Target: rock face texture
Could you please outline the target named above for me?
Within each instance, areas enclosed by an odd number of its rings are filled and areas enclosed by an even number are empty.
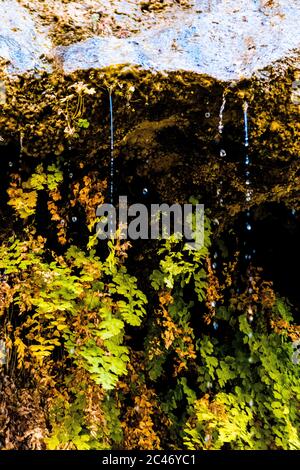
[[[172,21],[165,19],[150,28],[125,38],[92,38],[80,43],[62,49],[62,58],[66,72],[92,67],[101,68],[116,64],[129,63],[147,69],[164,72],[183,70],[211,76],[221,80],[234,80],[249,77],[255,72],[292,53],[300,44],[300,32],[297,26],[300,15],[300,6],[298,2],[282,2],[281,7],[273,8],[268,12],[259,7],[259,2],[237,1],[232,0],[223,2],[211,2],[214,6],[209,10],[199,13],[200,4],[206,2],[198,2],[199,7],[195,6],[180,14]]]
[[[19,164],[13,161],[9,167],[8,145],[14,145],[24,156],[37,158],[41,161],[54,158],[65,162],[75,175],[83,160],[107,177],[109,158],[109,91],[112,95],[115,129],[115,155],[118,171],[118,192],[132,193],[133,200],[141,197],[143,186],[147,186],[150,195],[166,202],[186,201],[192,194],[200,197],[225,224],[233,216],[244,210],[247,191],[243,169],[243,107],[246,100],[249,106],[250,143],[249,152],[252,159],[251,203],[255,208],[268,202],[281,203],[297,209],[300,189],[299,154],[299,84],[300,4],[298,0],[164,0],[156,1],[106,0],[68,1],[2,0],[0,34],[0,128],[3,172],[16,170]],[[223,130],[220,134],[220,120]]]
[[[148,70],[166,72],[179,70],[209,75],[221,80],[236,80],[247,77],[278,60],[294,55],[300,43],[300,31],[298,25],[300,14],[300,3],[296,0],[250,0],[239,0],[143,1],[122,0],[116,1],[47,1],[3,0],[1,4],[0,57],[8,62],[8,72],[17,73],[50,67],[51,58],[59,56],[65,72],[94,68],[99,69],[113,65],[129,64]]]

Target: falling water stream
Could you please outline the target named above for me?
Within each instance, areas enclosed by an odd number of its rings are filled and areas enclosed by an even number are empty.
[[[246,236],[244,242],[245,253],[244,254],[244,259],[246,263],[247,283],[247,291],[250,297],[252,293],[252,284],[253,278],[251,274],[251,264],[252,254],[256,251],[251,249],[251,245],[249,241],[249,236],[252,230],[252,224],[251,203],[253,192],[251,185],[251,159],[248,152],[249,144],[249,132],[248,103],[246,100],[243,105],[244,133],[244,178],[246,189],[245,195],[246,207],[246,215],[245,228]],[[220,109],[218,130],[221,135],[224,127],[223,122],[223,115],[226,104],[226,92],[224,92]],[[222,208],[223,202],[221,193],[222,191],[222,181],[220,181],[217,188],[218,205]],[[253,310],[250,302],[247,310],[248,320],[251,324],[253,320]],[[218,252],[215,252],[212,267],[215,271],[217,267]],[[220,157],[226,157],[226,151],[221,148],[220,153]],[[218,324],[215,320],[213,324],[214,329],[218,329]],[[217,302],[212,302],[211,306],[215,308]],[[251,363],[251,356],[249,360]]]
[[[250,203],[252,198],[252,194],[250,176],[250,167],[251,163],[250,158],[248,153],[249,139],[248,113],[248,103],[244,102],[243,108],[244,116],[244,145],[246,149],[245,154],[244,160],[245,172],[246,197],[246,210],[247,208],[246,214],[247,218],[246,225],[246,230],[251,232],[252,228],[251,223],[251,218]],[[251,258],[251,253],[245,255],[246,260]]]
[[[222,103],[219,114],[219,124],[218,129],[220,134],[224,133],[223,132],[224,125],[223,124],[223,114],[225,109],[226,103],[226,91],[223,92]]]
[[[248,113],[248,104],[249,103],[245,102],[243,107],[244,115],[244,126],[245,138],[244,142],[245,150],[245,157],[244,161],[245,175],[246,195],[245,200],[246,198],[246,228],[247,232],[252,232],[252,224],[251,217],[252,219],[251,208],[251,203],[250,205],[252,199],[253,191],[251,187],[251,170],[250,172],[251,165],[251,161],[250,157],[248,153],[249,141],[249,136]],[[254,252],[255,254],[255,249],[251,251],[251,247],[248,247],[249,252],[245,254],[245,258],[249,263]]]
[[[245,173],[246,195],[246,232],[252,232],[252,227],[250,203],[252,198],[251,182],[250,179],[251,173],[250,171],[251,163],[248,151],[249,143],[248,107],[248,103],[245,101],[243,106],[244,120],[244,142],[245,152],[244,161]],[[253,278],[251,274],[251,262],[252,254],[254,251],[253,249],[251,253],[251,247],[249,242],[246,248],[245,258],[247,265],[247,290],[250,298],[252,294],[252,284]],[[250,299],[247,311],[247,314],[249,323],[252,323],[254,318],[253,314],[253,310]],[[254,404],[253,400],[250,398],[249,405],[251,409]],[[249,363],[254,362],[251,354],[248,359]],[[249,333],[249,338],[253,337],[252,336],[252,332]],[[245,240],[245,245],[247,243]]]
[[[219,122],[218,129],[219,135],[223,133],[224,126],[223,121],[223,116],[226,104],[226,90],[224,90],[222,97],[222,101],[219,113]],[[224,181],[220,180],[217,187],[217,192],[216,192],[218,204],[221,208],[223,205],[222,190],[223,182]],[[212,270],[216,270],[218,266],[217,260],[219,255],[217,251],[216,250],[213,257]],[[224,149],[220,149],[220,157],[225,158],[227,154],[225,150]],[[213,327],[216,331],[217,330],[219,326],[217,321],[213,321]],[[216,302],[212,300],[211,305],[211,306],[214,310],[216,307]],[[206,113],[206,117],[211,114],[207,113]],[[216,218],[215,221],[217,222]]]
[[[224,124],[223,126],[223,114],[225,109],[226,103],[226,90],[224,90],[222,97],[222,102],[219,113],[219,122],[218,129],[219,135],[223,133]],[[219,198],[218,201],[220,206],[222,207],[223,205],[223,198],[218,196],[220,196],[222,188],[223,183],[222,179],[219,183],[219,187],[217,190],[217,195]],[[220,148],[220,157],[225,158],[227,154],[226,155],[226,151],[222,148],[221,150]]]
[[[115,169],[114,160],[114,130],[113,109],[113,103],[112,92],[113,91],[109,90],[109,102],[110,124],[110,173],[109,190],[109,194],[110,204],[112,204],[113,206],[114,200],[114,173]]]
[[[244,118],[244,126],[245,138],[244,143],[245,147],[248,147],[249,145],[249,135],[248,118],[248,105],[247,101],[245,101],[243,106]]]
[[[20,144],[19,161],[19,171],[23,170],[22,169],[22,165],[23,149],[23,132],[21,132],[20,135]]]

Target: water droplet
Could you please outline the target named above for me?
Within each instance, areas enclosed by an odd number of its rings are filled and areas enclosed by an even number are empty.
[[[73,173],[69,173],[69,177],[72,178],[73,178]]]
[[[147,188],[143,188],[143,192],[142,190],[144,196],[146,196],[148,193],[148,189]]]
[[[218,256],[218,253],[216,251],[214,254],[214,258],[215,260]]]
[[[248,336],[250,339],[253,337],[253,333],[251,332],[250,333],[249,331]]]
[[[247,184],[245,185],[250,185],[250,181],[248,180],[247,179],[245,183]]]
[[[253,311],[251,306],[248,306],[248,310],[247,310],[249,314],[253,314]]]
[[[210,113],[208,112],[206,112],[205,115],[206,118],[210,118]]]
[[[245,160],[245,164],[248,165],[250,164],[250,160],[248,156],[246,156]]]
[[[216,303],[217,302],[213,301],[212,300],[211,305],[214,309],[216,307]]]
[[[250,176],[250,172],[247,170],[245,173],[245,174],[247,177]]]
[[[9,163],[9,167],[12,167],[13,166],[13,162],[10,161]]]
[[[247,211],[246,214],[247,217],[250,217],[251,215],[250,211]]]
[[[216,225],[219,225],[219,220],[217,219],[213,219],[213,223]]]
[[[251,288],[249,288],[248,290],[248,294],[249,292],[250,294],[253,293],[253,289]]]
[[[225,157],[226,155],[226,151],[223,149],[220,150],[220,155],[221,157]]]
[[[252,408],[254,404],[253,400],[251,399],[250,398],[249,405],[251,408]]]
[[[249,364],[250,363],[253,363],[253,358],[250,356],[248,359]]]
[[[77,217],[73,216],[75,217],[72,217],[72,221],[73,223],[77,222]]]
[[[246,225],[246,229],[249,231],[253,230],[252,229],[252,227],[249,223],[247,224]]]
[[[75,352],[75,348],[73,346],[72,348],[70,348],[69,352],[72,356]]]
[[[212,268],[215,269],[217,268],[217,264],[215,261],[212,265]]]
[[[251,314],[248,319],[250,324],[251,323],[252,323],[254,318]]]
[[[291,213],[292,215],[296,215],[296,210],[294,209],[292,209]]]
[[[219,326],[217,322],[215,321],[214,320],[213,325],[214,330],[217,330]]]
[[[65,225],[65,221],[62,219],[60,222],[60,223],[63,227]]]

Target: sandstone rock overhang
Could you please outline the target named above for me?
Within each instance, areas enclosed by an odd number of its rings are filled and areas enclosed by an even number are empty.
[[[157,1],[91,0],[68,2],[61,0],[5,0],[0,2],[2,21],[0,27],[0,48],[4,64],[0,71],[0,163],[8,164],[11,148],[22,149],[23,162],[35,158],[42,161],[57,159],[75,168],[83,161],[107,175],[110,158],[109,135],[109,90],[113,97],[115,151],[123,186],[131,190],[135,185],[134,181],[147,181],[147,187],[152,186],[163,201],[187,201],[190,196],[201,193],[225,223],[234,215],[245,210],[246,185],[242,162],[243,154],[243,106],[246,99],[249,105],[250,153],[253,157],[253,207],[268,202],[282,202],[288,207],[300,210],[299,144],[300,140],[299,105],[299,0],[263,1],[211,1],[211,8],[205,8],[205,1],[173,0]],[[224,204],[220,209],[217,195],[220,178],[223,182]],[[226,104],[223,114],[224,133],[219,134],[220,112],[225,94]],[[168,5],[155,13],[153,5]]]
[[[204,0],[152,2],[126,0],[98,1],[93,0],[68,2],[56,1],[43,2],[19,0],[3,0],[0,4],[1,11],[0,36],[0,57],[8,74],[35,73],[42,70],[51,71],[53,59],[59,59],[63,72],[70,73],[78,70],[107,68],[112,65],[127,64],[156,72],[182,71],[208,75],[221,81],[234,81],[244,78],[248,78],[276,62],[293,57],[299,57],[300,37],[299,19],[300,15],[300,0]],[[63,34],[66,25],[65,37],[71,29],[75,33],[66,42]],[[154,7],[156,3],[166,7],[158,11]],[[41,9],[45,3],[49,6],[46,12]],[[57,32],[59,23],[63,31]]]

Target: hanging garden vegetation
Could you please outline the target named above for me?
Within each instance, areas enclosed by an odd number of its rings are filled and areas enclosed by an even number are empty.
[[[299,7],[296,1],[227,2],[98,0],[83,1],[1,1],[0,10],[4,20],[0,28],[0,270],[0,448],[8,450],[300,450],[300,301],[298,277],[300,259],[299,94],[299,31],[294,29]],[[99,207],[114,206],[115,211],[107,216],[108,237],[101,239]],[[153,207],[161,206],[161,232],[153,238]],[[186,234],[196,235],[200,206],[202,211],[200,243],[191,244]],[[171,217],[173,209],[192,207],[188,220]],[[124,200],[130,209],[121,224],[113,225],[115,214],[121,217]],[[141,236],[123,235],[134,218],[132,229]],[[169,227],[185,227],[184,235],[173,233]]]

